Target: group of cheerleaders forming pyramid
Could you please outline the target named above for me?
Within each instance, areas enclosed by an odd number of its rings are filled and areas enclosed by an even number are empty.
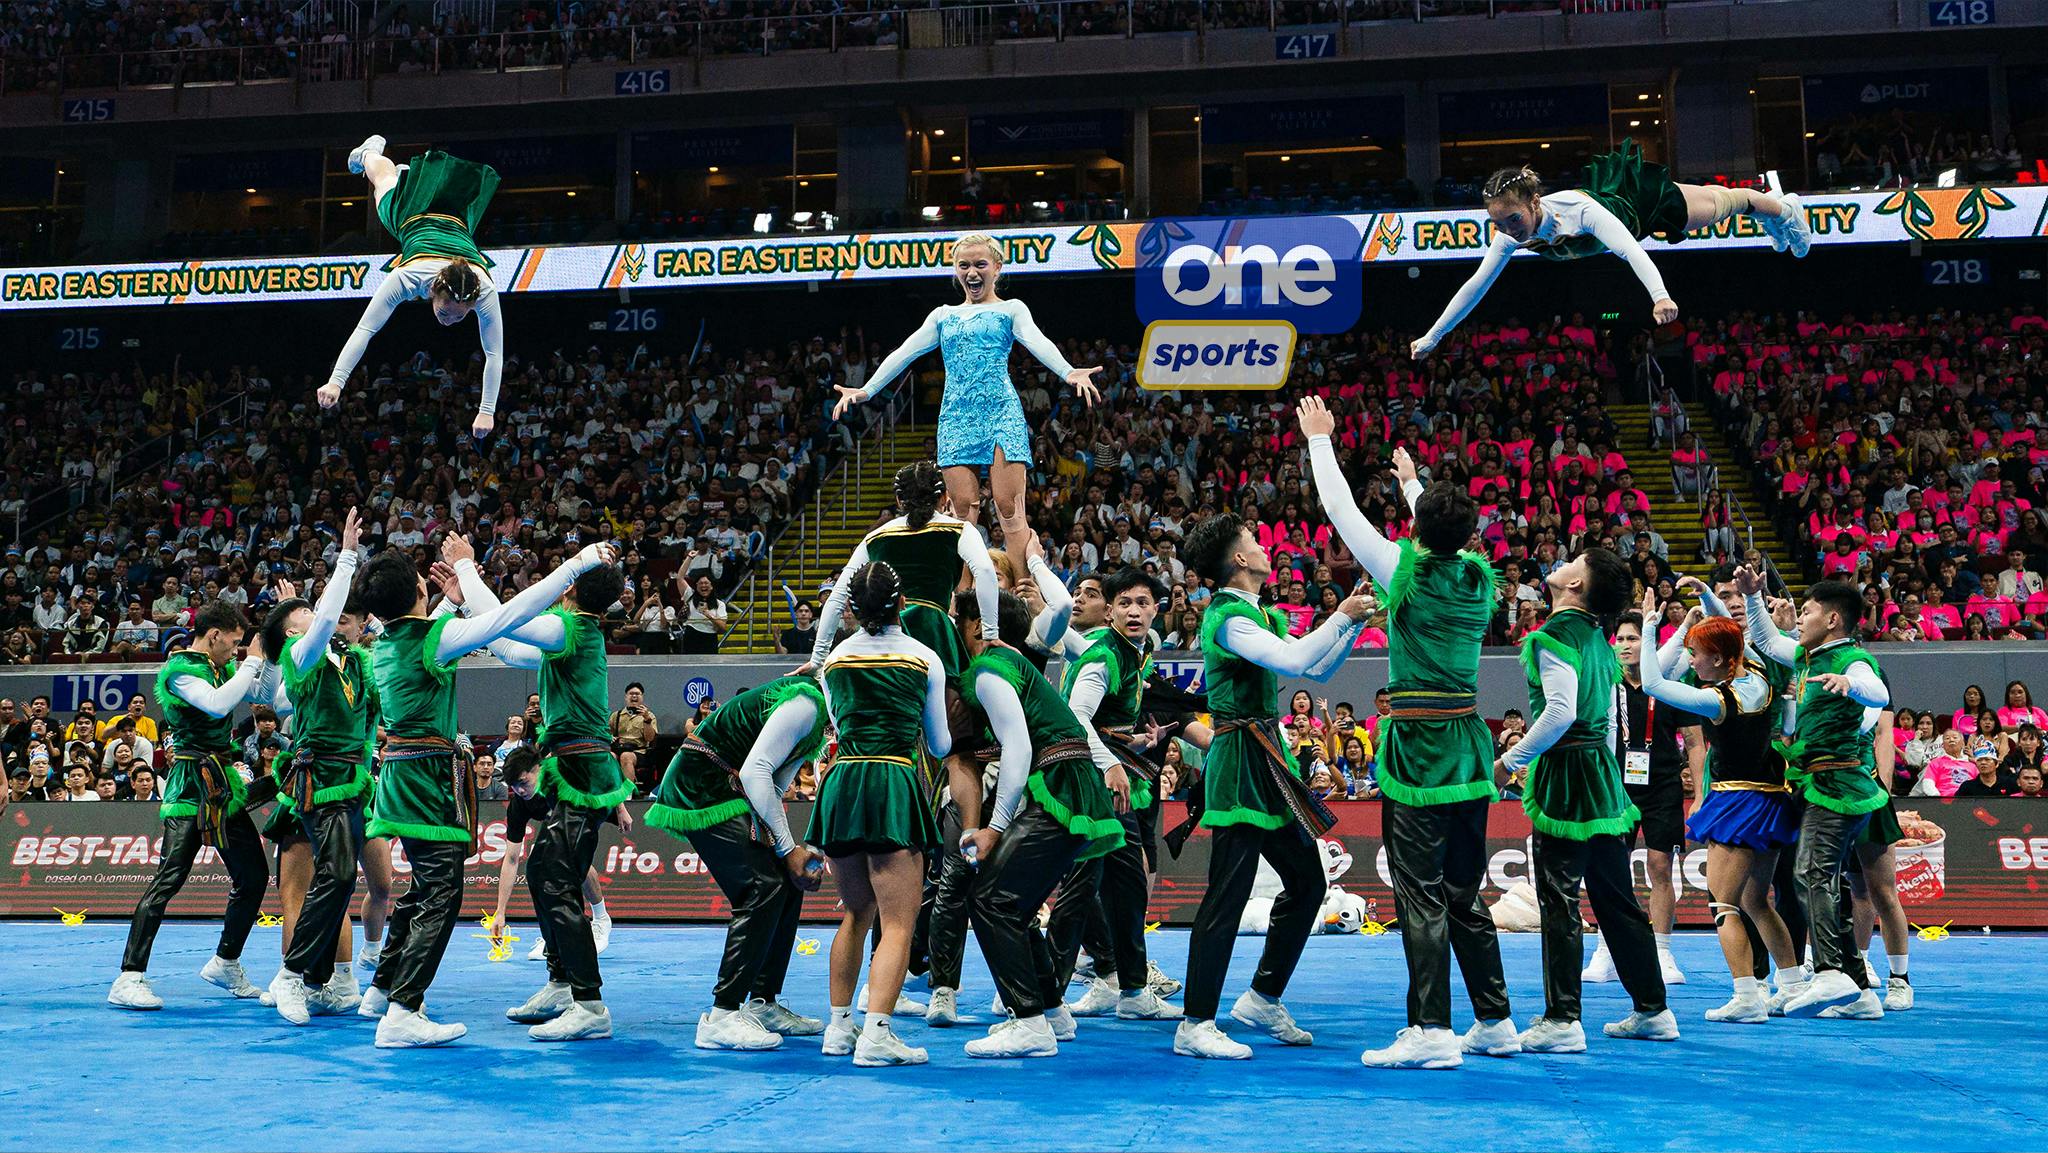
[[[895,477],[896,514],[864,537],[835,583],[806,664],[725,702],[683,742],[642,820],[688,838],[732,906],[727,945],[694,1042],[707,1049],[772,1050],[788,1036],[822,1035],[822,1052],[873,1067],[926,1061],[890,1024],[909,1008],[937,1027],[955,1024],[966,932],[972,927],[998,989],[998,1023],[965,1046],[972,1057],[1049,1057],[1077,1036],[1077,1015],[1174,1022],[1172,1052],[1203,1059],[1253,1055],[1217,1023],[1236,931],[1262,860],[1281,880],[1258,968],[1228,1018],[1285,1046],[1313,1043],[1281,1000],[1323,900],[1319,837],[1333,826],[1276,726],[1280,678],[1331,678],[1373,611],[1363,586],[1299,638],[1259,600],[1273,566],[1251,527],[1226,513],[1193,526],[1183,555],[1217,591],[1200,628],[1204,689],[1190,694],[1151,674],[1152,623],[1167,589],[1134,567],[1062,583],[1023,516],[1031,437],[1006,362],[1018,343],[1093,404],[1095,369],[1070,366],[1021,303],[997,296],[1004,249],[976,234],[951,249],[961,302],[937,307],[861,389],[841,388],[834,417],[874,396],[934,346],[946,369],[937,461],[908,465]],[[201,976],[291,1020],[351,1012],[376,1019],[378,1047],[445,1045],[466,1028],[428,1018],[424,1000],[460,915],[463,862],[475,839],[478,800],[455,747],[459,657],[480,647],[539,674],[541,729],[503,762],[519,826],[540,822],[527,866],[548,981],[505,1015],[543,1042],[610,1037],[598,959],[607,925],[584,908],[602,824],[630,825],[630,787],[609,747],[607,657],[596,619],[624,582],[611,544],[593,544],[502,604],[479,573],[469,541],[450,535],[427,573],[400,549],[361,562],[351,514],[335,573],[316,604],[289,598],[270,613],[238,666],[242,614],[211,604],[156,681],[173,744],[162,868],[136,911],[111,1005],[160,1008],[145,972],[157,927],[203,844],[218,848],[234,882],[219,946]],[[1581,1052],[1579,891],[1586,886],[1634,1011],[1604,1028],[1609,1038],[1677,1040],[1650,926],[1630,888],[1625,837],[1639,820],[1615,754],[1616,658],[1608,636],[1634,585],[1621,557],[1591,548],[1547,578],[1554,613],[1523,648],[1534,723],[1501,762],[1476,706],[1480,647],[1498,595],[1492,566],[1471,550],[1478,509],[1457,485],[1425,485],[1404,449],[1393,460],[1414,533],[1395,543],[1359,511],[1331,443],[1335,416],[1313,395],[1297,405],[1314,481],[1335,529],[1366,566],[1388,623],[1391,707],[1379,760],[1387,844],[1409,969],[1408,1026],[1362,1061],[1380,1068],[1456,1068],[1466,1055]],[[1856,590],[1824,581],[1789,618],[1744,571],[1641,667],[1641,690],[1704,717],[1711,783],[1688,831],[1711,846],[1714,909],[1736,994],[1710,1021],[1884,1014],[1838,898],[1858,847],[1898,839],[1872,760],[1874,720],[1889,698],[1874,661],[1854,643]],[[1414,353],[1424,355],[1466,314],[1519,246],[1566,258],[1611,248],[1637,268],[1661,321],[1676,311],[1638,243],[1746,212],[1795,255],[1809,243],[1796,199],[1675,184],[1631,149],[1595,161],[1588,189],[1545,195],[1528,169],[1497,173],[1486,202],[1498,232],[1482,266]],[[444,325],[476,312],[486,352],[477,436],[492,431],[502,359],[498,300],[473,234],[497,182],[491,169],[431,151],[397,167],[374,135],[350,155],[401,250],[319,396],[328,407],[399,302],[427,298]],[[1513,1024],[1494,926],[1479,898],[1496,773],[1525,770],[1544,936],[1544,1012],[1523,1030]],[[1162,840],[1174,851],[1197,827],[1209,830],[1209,874],[1180,983],[1147,957],[1145,913]],[[830,952],[828,1019],[805,1018],[780,1000],[804,898],[830,870],[845,910]],[[289,911],[284,964],[266,991],[250,982],[239,959],[269,874],[249,811],[272,798]],[[294,754],[277,775],[246,784],[228,765],[233,712],[245,701],[271,702],[293,725]],[[1205,749],[1184,824],[1160,834],[1162,751],[1175,738]],[[384,898],[393,838],[412,865],[411,887],[389,910],[367,901],[364,950],[349,952],[358,863]],[[834,734],[838,751],[803,835],[791,830],[781,793]],[[1811,921],[1810,965],[1768,899],[1772,878]],[[1451,1031],[1450,962],[1463,969],[1475,1020],[1463,1036]],[[1004,551],[992,551],[978,523],[981,469],[988,469]],[[1084,947],[1096,973],[1079,1002],[1065,1001]],[[913,966],[927,972],[931,1001],[919,1006],[902,989]]]

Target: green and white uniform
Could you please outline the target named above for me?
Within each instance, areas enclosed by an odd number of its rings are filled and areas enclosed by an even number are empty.
[[[1114,629],[1104,628],[1089,632],[1090,645],[1065,669],[1061,694],[1070,714],[1078,717],[1097,767],[1104,771],[1121,763],[1129,774],[1131,807],[1134,812],[1151,808],[1156,801],[1153,784],[1154,769],[1130,748],[1130,740],[1141,719],[1144,686],[1152,666],[1148,642],[1135,644]]]
[[[538,744],[550,754],[542,761],[536,788],[541,795],[589,809],[609,810],[632,795],[633,783],[624,779],[610,745],[611,738],[606,707],[608,700],[608,658],[597,616],[556,607],[547,614],[561,623],[564,641],[562,648],[544,654],[538,679],[542,713]]]
[[[940,655],[895,625],[877,635],[860,630],[832,650],[822,664],[822,682],[829,712],[839,736],[836,757],[821,783],[807,839],[830,856],[907,850],[929,853],[941,839],[916,763],[921,748],[940,759],[951,750],[946,703],[946,671]]]
[[[643,815],[645,823],[683,834],[749,814],[750,804],[740,775],[774,714],[791,701],[810,702],[813,717],[803,736],[786,750],[778,750],[771,772],[779,775],[817,757],[825,745],[827,716],[823,692],[811,677],[791,675],[773,679],[726,701],[697,727],[671,761],[658,788],[656,803]]]
[[[457,765],[453,738],[458,726],[454,676],[457,660],[438,657],[443,633],[456,619],[410,616],[387,622],[375,650],[372,671],[382,711],[387,744],[377,781],[375,815],[366,835],[468,843],[473,839],[476,812],[474,779]]]
[[[1497,576],[1484,557],[1469,551],[1442,557],[1409,540],[1400,543],[1400,558],[1391,579],[1379,585],[1379,598],[1388,613],[1390,716],[1382,723],[1376,777],[1382,793],[1400,803],[1419,806],[1498,798],[1492,776],[1492,735],[1476,710],[1479,644],[1490,622],[1496,595]]]
[[[811,663],[821,667],[831,652],[851,591],[850,578],[869,562],[887,563],[897,573],[904,602],[901,630],[938,656],[948,685],[956,688],[967,657],[951,614],[952,599],[963,572],[971,574],[981,616],[984,640],[998,639],[999,590],[993,565],[979,529],[947,514],[935,514],[924,526],[913,528],[905,517],[894,518],[872,532],[857,546],[837,581],[820,617]]]
[[[234,720],[232,709],[217,715],[194,704],[172,687],[185,678],[195,678],[222,696],[244,696],[256,673],[252,665],[238,670],[235,661],[219,667],[203,654],[186,648],[172,653],[160,669],[155,682],[155,696],[163,714],[171,752],[170,770],[165,776],[159,814],[161,818],[196,817],[211,804],[221,818],[232,816],[244,810],[246,786],[232,769]],[[239,693],[231,686],[241,684]]]
[[[986,714],[1004,752],[995,803],[987,827],[1003,829],[1017,813],[1023,795],[1084,843],[1075,860],[1088,860],[1112,852],[1125,842],[1124,824],[1114,814],[1110,796],[1090,750],[1090,733],[1060,693],[1015,650],[990,647],[971,662],[963,676],[962,693],[968,704]],[[1007,685],[1015,695],[1015,715],[990,708],[985,696],[987,677]]]
[[[1530,691],[1531,722],[1527,737],[1502,759],[1510,769],[1529,766],[1523,804],[1534,828],[1547,835],[1581,841],[1600,835],[1620,835],[1632,829],[1641,816],[1627,794],[1613,748],[1612,731],[1619,666],[1602,628],[1589,613],[1573,607],[1555,611],[1542,628],[1525,639],[1521,653]]]

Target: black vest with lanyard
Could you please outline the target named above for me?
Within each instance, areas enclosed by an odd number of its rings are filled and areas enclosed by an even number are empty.
[[[1677,735],[1679,728],[1700,722],[1693,714],[1657,700],[1623,677],[1617,681],[1617,760],[1621,763],[1625,786],[1631,788],[1647,787],[1654,781],[1681,774],[1685,766],[1685,758],[1678,746]]]

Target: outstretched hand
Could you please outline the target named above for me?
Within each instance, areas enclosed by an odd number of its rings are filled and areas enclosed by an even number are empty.
[[[1303,437],[1328,436],[1333,434],[1337,422],[1320,396],[1310,395],[1299,400],[1297,407],[1297,419]]]
[[[1734,575],[1734,581],[1738,593],[1745,598],[1759,594],[1763,588],[1763,578],[1753,567],[1745,565],[1737,569]]]
[[[465,534],[450,532],[443,539],[441,549],[441,560],[452,568],[463,561],[475,562],[475,549]]]
[[[1419,473],[1414,460],[1405,447],[1397,447],[1393,452],[1392,463],[1397,482],[1404,486],[1411,482],[1419,482]]]
[[[853,407],[864,403],[871,397],[862,389],[835,385],[835,391],[839,394],[839,398],[832,411],[832,419],[839,420]]]
[[[1099,365],[1083,368],[1076,368],[1066,374],[1065,379],[1076,391],[1086,406],[1092,408],[1100,399],[1100,391],[1092,380],[1093,374],[1101,370]]]
[[[1679,313],[1679,308],[1672,299],[1666,298],[1653,303],[1653,319],[1657,325],[1671,324],[1677,320]]]
[[[461,607],[465,602],[459,578],[454,568],[446,562],[437,561],[431,565],[428,576],[429,582],[439,589],[451,605]]]
[[[1436,342],[1426,336],[1413,341],[1410,346],[1411,360],[1421,360],[1431,353],[1436,346]]]
[[[341,541],[341,550],[346,553],[357,553],[360,544],[361,520],[357,507],[351,507],[346,515]]]

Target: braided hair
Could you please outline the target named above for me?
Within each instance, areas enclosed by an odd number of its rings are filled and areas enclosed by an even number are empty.
[[[1539,176],[1533,169],[1525,165],[1518,168],[1503,168],[1495,171],[1488,179],[1483,187],[1482,198],[1487,203],[1503,199],[1532,199],[1541,195],[1544,190]]]
[[[862,629],[871,635],[877,635],[898,622],[901,610],[901,587],[899,577],[893,567],[885,562],[876,561],[866,564],[850,578],[849,597],[852,610]]]
[[[482,278],[475,265],[465,260],[452,260],[436,276],[431,285],[431,292],[445,296],[458,303],[474,303],[482,296],[483,284]]]
[[[945,494],[944,475],[934,461],[917,461],[900,469],[894,479],[894,493],[896,501],[911,529],[921,529],[932,519],[938,504]]]

